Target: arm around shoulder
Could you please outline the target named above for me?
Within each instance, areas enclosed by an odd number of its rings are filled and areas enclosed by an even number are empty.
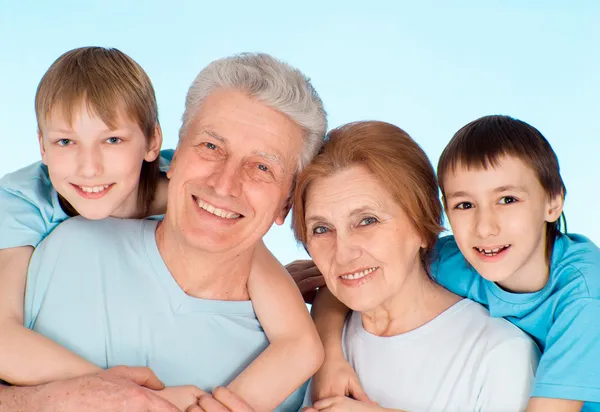
[[[321,365],[323,358],[323,347],[300,293],[294,282],[285,269],[262,243],[257,247],[248,285],[250,295],[258,318],[269,340],[270,344],[265,351],[246,368],[228,387],[243,399],[257,411],[272,410],[305,382]]]

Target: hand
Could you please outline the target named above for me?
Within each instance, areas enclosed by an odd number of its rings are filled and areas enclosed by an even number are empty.
[[[316,294],[317,288],[325,286],[324,278],[312,260],[297,260],[285,266],[287,271],[288,271],[296,283],[304,298],[306,303],[312,303]]]
[[[343,356],[335,359],[330,358],[325,360],[322,366],[312,379],[312,388],[311,397],[314,402],[320,399],[330,398],[338,396],[350,396],[354,399],[360,401],[370,404],[374,403],[369,398],[362,388],[360,381],[355,371]]]
[[[382,412],[384,409],[375,404],[370,404],[351,399],[347,397],[339,396],[322,399],[314,403],[313,407],[307,407],[302,409],[302,412],[316,412],[320,411],[331,412]]]
[[[131,367],[119,366],[98,373],[67,380],[55,381],[39,387],[34,397],[28,400],[26,410],[61,412],[78,412],[82,411],[91,412],[107,411],[122,412],[179,412],[175,406],[158,396],[149,389],[159,390],[165,387],[150,369],[141,367]]]
[[[198,401],[198,405],[192,406],[185,412],[255,412],[244,400],[226,387],[218,387],[210,394],[205,394],[200,397]]]
[[[154,392],[159,396],[168,401],[182,411],[186,411],[190,406],[198,404],[198,401],[201,396],[207,393],[194,386],[190,385],[178,386],[170,387]]]

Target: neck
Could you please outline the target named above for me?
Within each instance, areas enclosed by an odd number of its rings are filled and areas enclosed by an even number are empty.
[[[501,288],[509,292],[516,293],[531,293],[536,292],[544,288],[549,279],[550,271],[550,266],[546,254],[546,235],[544,231],[536,249],[530,255],[526,257],[526,262],[512,275],[506,279],[497,283]]]
[[[169,222],[166,218],[159,224],[156,231],[156,239],[159,251],[167,267],[175,280],[185,293],[196,298],[233,301],[250,300],[247,285],[254,249],[238,253],[211,253],[196,249],[192,247],[184,241],[175,229],[170,226]]]
[[[363,325],[368,332],[380,336],[394,336],[411,331],[427,323],[462,299],[431,280],[423,267],[419,263],[414,272],[408,275],[400,291],[390,299],[371,311],[366,311],[361,313]]]
[[[161,172],[158,179],[155,196],[151,205],[148,215],[151,216],[162,215],[166,213],[167,206],[168,184],[168,179],[165,174]]]

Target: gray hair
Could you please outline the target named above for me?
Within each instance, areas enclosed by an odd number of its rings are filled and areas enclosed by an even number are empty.
[[[180,140],[204,100],[216,89],[232,89],[241,91],[284,114],[301,127],[304,132],[304,148],[298,160],[298,172],[311,162],[323,143],[327,126],[326,113],[320,98],[307,77],[297,69],[265,53],[243,53],[214,61],[200,72],[190,87],[186,97],[185,110],[182,119],[182,127],[180,131]]]

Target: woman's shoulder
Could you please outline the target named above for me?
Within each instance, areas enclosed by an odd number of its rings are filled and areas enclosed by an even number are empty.
[[[477,335],[483,344],[490,348],[500,345],[508,341],[519,340],[524,340],[534,344],[532,340],[527,334],[507,320],[503,318],[491,317],[487,308],[469,299],[463,299],[463,307],[455,322],[460,323]]]

